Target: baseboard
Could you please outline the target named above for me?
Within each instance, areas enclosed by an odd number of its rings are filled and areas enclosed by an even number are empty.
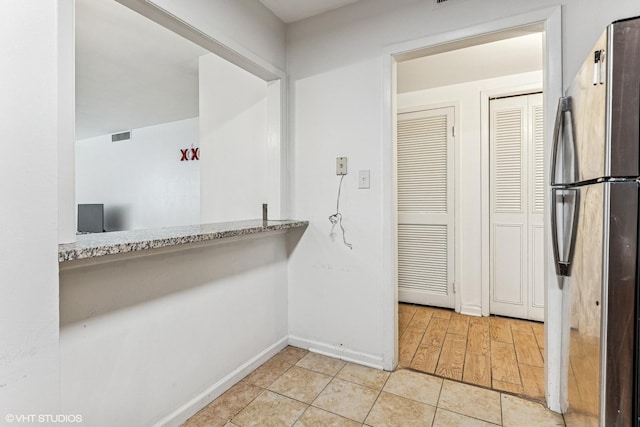
[[[212,401],[237,383],[243,378],[286,347],[289,341],[288,337],[284,337],[251,359],[185,404],[156,423],[153,427],[178,427],[188,419]]]
[[[477,306],[463,305],[460,312],[461,314],[473,316],[478,316],[478,317],[482,316],[482,312],[481,307]]]
[[[324,355],[338,359],[370,367],[381,370],[383,370],[383,360],[382,356],[377,356],[348,349],[341,346],[336,346],[323,343],[294,336],[289,336],[289,343],[290,345],[306,349],[312,352]]]
[[[312,352],[381,370],[383,369],[383,357],[347,349],[341,346],[333,346],[328,344],[292,336],[283,338],[256,356],[179,408],[156,423],[153,427],[178,427],[188,419],[247,375],[282,350],[289,344],[298,347],[306,349]]]

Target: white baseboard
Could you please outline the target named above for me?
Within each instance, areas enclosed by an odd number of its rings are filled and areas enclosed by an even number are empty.
[[[467,306],[462,306],[461,309],[460,313],[463,314],[473,316],[478,316],[478,317],[482,316],[482,312],[481,307],[477,306],[473,306],[465,305]]]
[[[336,346],[311,340],[301,338],[293,336],[289,336],[289,343],[290,345],[306,349],[312,352],[328,356],[342,360],[370,367],[381,370],[383,370],[383,360],[382,356],[377,356],[348,349],[341,346]]]
[[[282,350],[289,344],[298,347],[306,349],[312,352],[382,370],[383,366],[383,357],[355,351],[339,346],[334,346],[319,342],[300,338],[293,336],[283,338],[256,356],[179,408],[156,423],[153,427],[178,427],[188,419],[238,382],[251,372]]]
[[[156,423],[153,427],[178,427],[188,419],[212,401],[237,383],[247,375],[286,347],[289,341],[288,337],[284,337],[277,342],[260,353],[220,380],[191,400]]]

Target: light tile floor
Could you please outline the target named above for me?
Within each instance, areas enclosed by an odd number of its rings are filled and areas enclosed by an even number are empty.
[[[183,426],[188,427],[309,426],[313,427],[324,426],[422,426],[451,427],[497,426],[566,426],[562,416],[549,411],[540,404],[507,394],[406,369],[399,369],[392,373],[377,370],[312,353],[296,347],[287,347],[188,420]]]

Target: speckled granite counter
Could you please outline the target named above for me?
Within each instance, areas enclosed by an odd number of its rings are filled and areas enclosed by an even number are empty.
[[[307,221],[286,220],[269,220],[265,225],[261,219],[243,221],[207,224],[188,226],[172,227],[144,230],[135,230],[115,232],[78,235],[76,243],[60,244],[58,254],[59,262],[64,262],[126,253],[222,239],[305,227],[309,225]]]

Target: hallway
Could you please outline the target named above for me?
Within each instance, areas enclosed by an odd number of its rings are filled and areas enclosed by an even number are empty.
[[[493,316],[489,317],[477,317],[458,314],[450,310],[400,303],[399,308],[399,367],[409,368],[443,377],[500,391],[504,391],[539,401],[544,403],[544,327],[542,323]]]

